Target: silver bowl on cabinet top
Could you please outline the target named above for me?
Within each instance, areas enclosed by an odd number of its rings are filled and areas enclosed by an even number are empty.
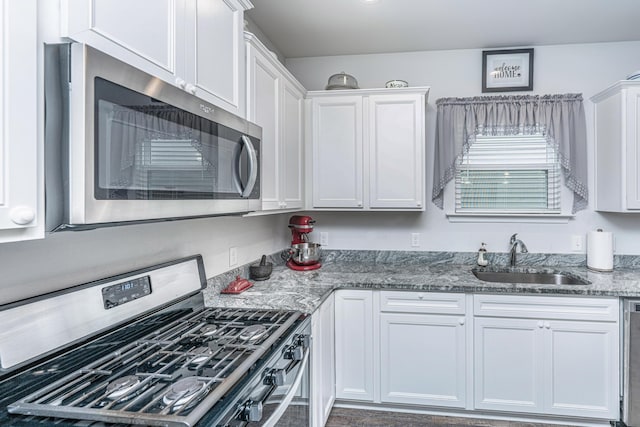
[[[342,73],[332,75],[328,80],[328,84],[325,88],[326,90],[349,89],[359,89],[357,81],[354,77],[344,72],[340,72]]]
[[[404,88],[408,87],[408,82],[403,80],[391,80],[386,82],[385,87],[388,88]]]

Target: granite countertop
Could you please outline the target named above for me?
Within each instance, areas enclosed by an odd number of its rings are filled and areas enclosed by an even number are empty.
[[[640,297],[640,268],[637,257],[616,260],[616,269],[609,273],[601,273],[588,270],[584,264],[584,257],[533,254],[521,260],[519,269],[534,268],[538,270],[559,271],[586,279],[590,285],[545,285],[484,282],[476,278],[471,271],[475,264],[475,254],[359,251],[333,251],[323,256],[323,267],[317,270],[306,272],[293,271],[282,265],[277,256],[269,257],[275,265],[270,279],[263,281],[255,281],[253,287],[238,295],[219,294],[221,290],[237,275],[248,276],[242,268],[209,279],[207,288],[204,292],[206,305],[220,307],[264,308],[280,308],[312,313],[334,289],[378,289],[447,292],[466,292],[471,293],[561,295],[616,297]],[[506,268],[506,254],[496,254],[490,258],[491,263],[489,268],[500,269]]]

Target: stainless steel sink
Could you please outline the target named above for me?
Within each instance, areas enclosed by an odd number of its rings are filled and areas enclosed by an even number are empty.
[[[473,274],[480,280],[488,282],[507,283],[551,284],[560,285],[589,285],[589,282],[577,276],[565,273],[555,272],[542,272],[520,271],[491,271],[476,269],[472,269]]]

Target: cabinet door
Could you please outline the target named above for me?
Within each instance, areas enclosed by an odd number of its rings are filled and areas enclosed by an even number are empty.
[[[336,398],[369,401],[373,400],[374,394],[373,390],[374,384],[373,355],[374,351],[373,334],[373,291],[356,291],[340,290],[335,293],[335,338],[336,370]]]
[[[332,294],[314,314],[312,319],[313,337],[312,370],[312,418],[311,427],[323,427],[328,418],[335,399],[335,357],[334,334],[334,295]]]
[[[464,316],[382,313],[380,317],[381,373],[381,402],[441,406],[465,408],[466,367],[465,334],[466,329]]]
[[[535,319],[493,318],[475,317],[474,322],[474,382],[474,397],[476,409],[537,413],[543,412],[544,363],[543,356],[543,322]]]
[[[243,22],[244,10],[237,0],[187,0],[187,20],[191,19],[192,24],[187,24],[185,54],[185,79],[189,85],[187,90],[235,114],[244,117],[246,113],[243,101],[245,85],[244,81],[245,71],[243,33]]]
[[[627,150],[626,161],[626,175],[627,188],[626,201],[627,209],[634,210],[640,209],[640,131],[638,127],[640,124],[640,88],[631,88],[627,90],[627,116],[623,123],[627,125],[626,134]]]
[[[303,166],[304,162],[303,153],[303,136],[304,132],[303,121],[303,109],[304,95],[284,78],[282,101],[282,143],[281,152],[282,166],[281,171],[282,207],[288,209],[301,209],[304,203],[303,192]]]
[[[177,74],[177,61],[179,53],[183,53],[183,33],[185,29],[184,14],[184,0],[62,0],[64,20],[67,25],[63,30],[63,34],[76,41],[86,43],[126,62],[173,83]]]
[[[23,240],[44,237],[44,230],[42,208],[42,199],[39,195],[43,188],[38,184],[41,180],[42,164],[39,158],[38,130],[42,121],[39,105],[38,91],[37,0],[5,0],[0,3],[0,20],[3,24],[0,34],[0,117],[0,205],[0,242]]]
[[[279,124],[281,75],[261,53],[249,46],[248,62],[248,92],[247,119],[262,127],[261,154],[261,165],[262,169],[261,184],[262,208],[268,210],[281,208],[281,201],[280,186],[281,174],[280,153],[281,149],[280,138],[281,130]]]
[[[313,188],[313,207],[320,208],[363,208],[363,146],[362,123],[362,96],[338,96],[329,98],[316,98],[312,100]]]
[[[369,133],[370,189],[369,204],[371,208],[387,208],[424,209],[424,166],[425,162],[424,153],[425,134],[424,129],[424,96],[417,94],[383,95],[369,97]]]
[[[619,360],[618,351],[619,345],[618,336],[619,332],[617,323],[561,321],[545,321],[545,385],[545,413],[572,416],[594,417],[606,419],[617,419],[619,410],[618,398],[619,394]]]

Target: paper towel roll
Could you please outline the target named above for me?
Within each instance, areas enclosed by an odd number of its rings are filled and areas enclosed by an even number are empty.
[[[613,236],[611,232],[605,232],[600,229],[594,231],[590,231],[587,235],[587,267],[592,270],[608,272],[613,271]]]

